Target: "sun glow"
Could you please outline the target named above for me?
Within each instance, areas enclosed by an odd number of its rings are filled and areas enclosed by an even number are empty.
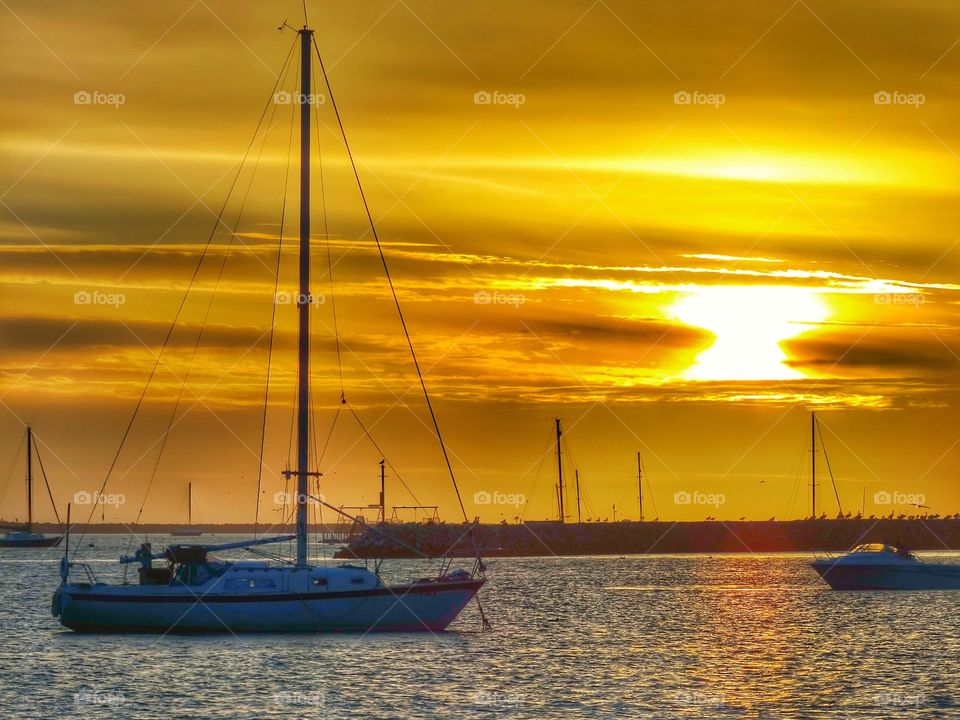
[[[828,316],[828,308],[817,292],[806,288],[757,286],[702,287],[676,303],[671,310],[684,323],[706,329],[716,336],[714,343],[698,356],[695,363],[683,373],[684,378],[698,380],[779,380],[801,378],[804,374],[784,364],[788,357],[781,347],[782,342],[809,330],[809,325],[821,322]]]

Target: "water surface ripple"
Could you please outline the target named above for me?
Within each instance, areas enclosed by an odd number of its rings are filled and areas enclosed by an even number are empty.
[[[482,599],[494,630],[482,634],[476,610],[472,606],[443,634],[148,636],[79,635],[62,629],[48,611],[62,550],[4,550],[0,550],[0,707],[5,718],[438,718],[852,718],[960,718],[960,592],[850,593],[829,591],[809,567],[806,555],[656,556],[492,559]],[[117,577],[116,557],[126,549],[127,538],[92,535],[82,555],[104,579]],[[428,574],[428,565],[406,560],[385,565],[388,580]],[[926,556],[960,562],[958,555]]]

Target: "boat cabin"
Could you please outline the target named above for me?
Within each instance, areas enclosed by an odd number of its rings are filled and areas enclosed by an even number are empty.
[[[916,556],[904,547],[896,547],[892,545],[884,543],[867,543],[856,546],[850,553],[887,553],[892,554],[904,559],[917,560]]]
[[[227,592],[284,591],[311,592],[366,590],[378,587],[382,584],[378,575],[363,567],[345,564],[335,568],[315,567],[288,577],[265,561],[226,561],[212,554],[207,547],[199,545],[172,545],[163,552],[164,567],[153,567],[152,562],[157,556],[153,555],[149,544],[144,544],[135,557],[140,561],[139,577],[141,585],[179,585],[194,587],[205,585],[212,579],[222,579],[222,583],[218,583],[218,590]]]
[[[174,583],[190,586],[202,585],[212,578],[222,576],[231,564],[211,554],[205,546],[185,545],[173,545],[164,550],[164,558],[168,564],[164,567],[153,567],[149,545],[145,545],[136,555],[141,564],[139,575],[140,585],[168,585]]]

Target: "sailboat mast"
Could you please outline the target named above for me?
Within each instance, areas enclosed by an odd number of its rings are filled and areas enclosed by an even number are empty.
[[[298,348],[298,395],[297,460],[296,567],[307,567],[308,531],[308,516],[307,507],[309,460],[309,314],[311,302],[310,285],[310,125],[311,104],[307,100],[311,94],[311,56],[313,31],[305,27],[299,31],[301,42],[300,144],[300,239],[299,243]]]
[[[581,517],[581,498],[580,491],[579,474],[579,470],[575,469],[576,500],[577,504],[577,521],[579,525],[582,522]]]
[[[192,481],[188,485],[188,525],[192,527]]]
[[[561,439],[562,434],[560,417],[555,419],[556,427],[557,459],[558,465],[558,483],[557,487],[558,497],[559,521],[563,524],[565,515],[564,509],[563,477]]]
[[[33,502],[32,491],[32,428],[28,424],[27,429],[27,476],[26,480],[27,486],[27,499],[28,521],[27,520],[28,532],[32,530],[32,506]]]
[[[380,480],[381,484],[380,495],[380,515],[381,513],[380,521],[382,524],[386,524],[385,505],[385,459],[381,459],[380,464]]]
[[[815,412],[811,412],[811,483],[812,491],[811,498],[812,516],[815,520],[816,516],[816,417]]]
[[[642,480],[642,469],[640,452],[638,450],[637,455],[638,481],[639,514],[639,518],[640,522],[644,522],[643,503]]]

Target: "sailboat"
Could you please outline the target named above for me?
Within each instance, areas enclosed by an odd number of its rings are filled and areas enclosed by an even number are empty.
[[[296,481],[295,534],[218,545],[174,544],[158,552],[145,542],[133,556],[120,557],[120,564],[139,564],[138,583],[108,584],[98,581],[90,565],[74,562],[68,552],[60,563],[61,584],[53,596],[52,611],[63,626],[76,631],[117,632],[301,632],[442,631],[474,597],[485,582],[484,566],[478,552],[472,570],[451,569],[450,560],[444,560],[437,575],[388,586],[377,571],[354,565],[327,566],[311,564],[308,554],[308,501],[337,510],[309,493],[308,481],[321,475],[310,464],[310,243],[310,125],[312,105],[302,101],[299,108],[300,142],[299,295],[297,304],[298,336],[296,440],[296,468],[283,473]],[[296,30],[300,48],[300,96],[311,97],[312,54],[315,50],[334,112],[340,118],[318,48],[305,18],[304,26]],[[282,558],[232,561],[219,558],[215,552],[287,541],[295,538],[296,552],[292,562]],[[341,121],[341,134],[352,165],[353,159]],[[419,368],[408,334],[408,343],[419,375]],[[374,237],[377,233],[367,208]],[[292,57],[295,41],[287,57]]]
[[[177,537],[197,537],[202,535],[202,531],[198,530],[192,528],[192,507],[193,503],[192,498],[192,481],[188,485],[188,528],[177,530],[172,532],[171,535]]]
[[[63,539],[63,535],[46,535],[39,533],[33,532],[33,456],[35,452],[32,428],[27,425],[26,432],[26,442],[27,446],[26,467],[27,508],[28,516],[26,525],[12,527],[11,531],[0,537],[0,547],[5,548],[19,547],[23,548],[54,547],[60,544]]]

